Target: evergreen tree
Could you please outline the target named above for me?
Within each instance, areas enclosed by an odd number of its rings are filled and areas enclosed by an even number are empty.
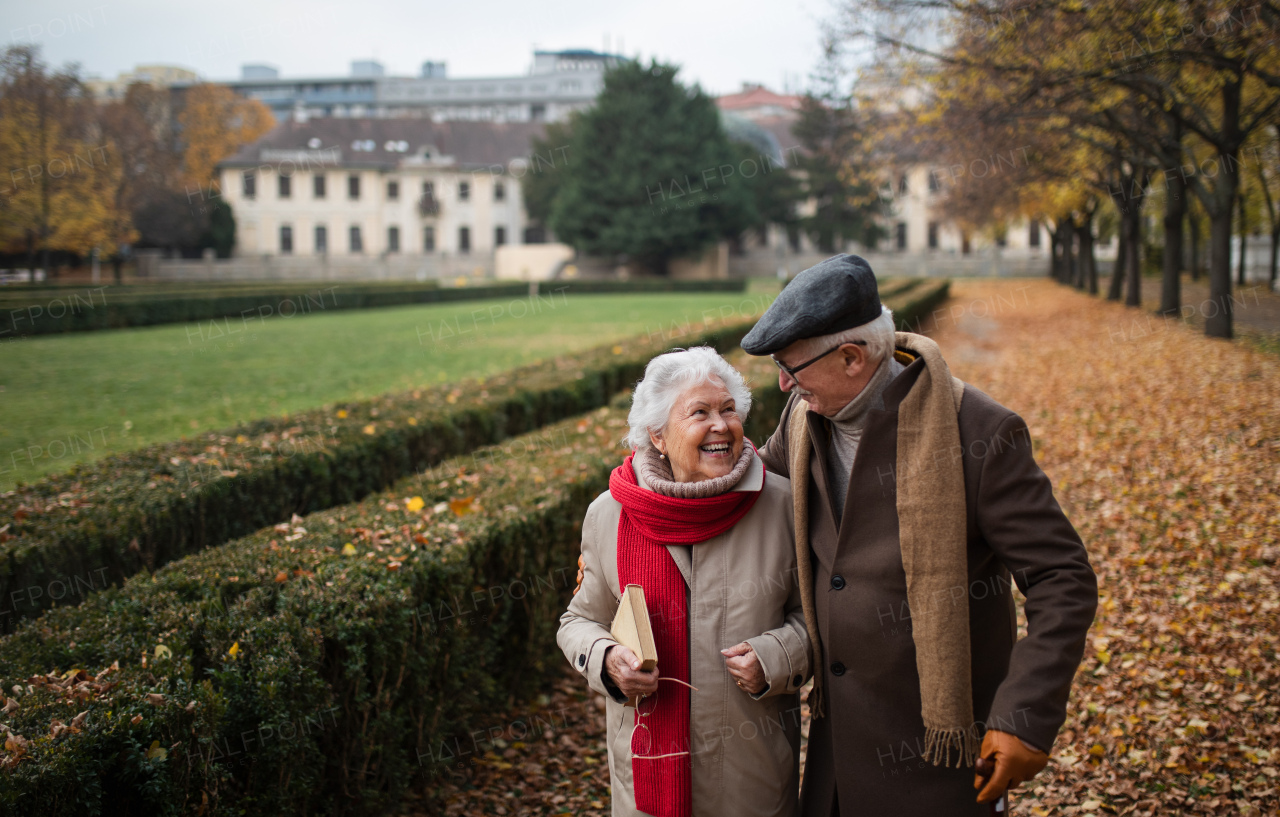
[[[676,79],[677,67],[653,62],[648,65],[628,61],[606,73],[604,88],[594,105],[574,121],[567,159],[551,211],[550,224],[559,239],[590,255],[625,256],[663,274],[670,259],[694,256],[722,238],[733,238],[757,221],[751,190],[737,171],[736,154],[723,129],[714,102],[697,87],[688,88]]]
[[[211,204],[209,216],[209,225],[203,245],[214,249],[218,258],[229,258],[235,246],[236,226],[231,206],[224,200],[219,198]]]
[[[879,209],[879,192],[859,111],[850,99],[821,99],[808,96],[803,100],[800,117],[792,129],[805,151],[800,163],[806,179],[807,193],[816,205],[813,213],[802,221],[803,228],[822,252],[837,252],[846,239],[857,241],[872,249],[884,232],[876,220]]]

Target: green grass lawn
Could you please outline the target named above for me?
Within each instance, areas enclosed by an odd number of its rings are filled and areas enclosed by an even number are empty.
[[[661,333],[680,346],[679,326],[707,317],[753,317],[773,298],[767,287],[747,293],[584,295],[543,295],[537,302],[521,299],[398,307],[249,321],[230,319],[189,324],[39,337],[0,343],[0,491],[88,459],[263,417],[276,416],[333,402],[491,374],[560,353],[571,352],[639,333]]]

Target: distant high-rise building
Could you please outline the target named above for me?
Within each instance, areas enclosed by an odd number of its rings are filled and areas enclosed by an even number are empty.
[[[176,66],[152,64],[154,65],[138,65],[132,72],[122,72],[113,80],[91,77],[85,80],[85,85],[95,98],[104,102],[123,98],[129,85],[136,83],[145,83],[158,88],[163,88],[178,85],[189,85],[198,81],[198,75],[194,71]]]
[[[371,60],[359,60],[351,62],[351,75],[354,77],[383,77],[385,74],[384,66],[379,62]]]
[[[242,66],[241,71],[242,80],[256,80],[277,79],[279,75],[279,71],[276,67],[266,64],[247,64]]]
[[[534,52],[532,66],[525,75],[473,78],[450,78],[444,62],[423,62],[420,76],[388,76],[381,64],[371,60],[352,61],[351,76],[288,77],[244,74],[240,80],[223,83],[244,96],[261,100],[278,118],[359,117],[424,117],[438,122],[455,120],[508,122],[557,121],[591,104],[602,88],[604,71],[627,57],[584,49]]]

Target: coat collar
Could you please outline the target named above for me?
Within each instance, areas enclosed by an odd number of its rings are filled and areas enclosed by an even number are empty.
[[[730,492],[753,491],[758,491],[762,489],[764,482],[764,465],[757,453],[752,449],[752,456],[745,473],[737,485]],[[645,482],[640,473],[638,462],[633,456],[632,467],[639,485],[646,490],[652,490]]]
[[[882,395],[885,411],[896,412],[925,367],[924,358],[902,347],[898,347],[894,354],[898,361],[906,365],[906,369],[887,385]]]

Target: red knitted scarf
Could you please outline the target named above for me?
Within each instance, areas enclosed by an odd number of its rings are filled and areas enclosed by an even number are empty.
[[[639,487],[630,455],[610,476],[610,494],[622,505],[617,538],[618,585],[641,584],[653,627],[661,677],[690,683],[688,608],[684,579],[665,545],[700,543],[729,530],[756,504],[760,491],[731,491],[708,498],[672,498]],[[635,808],[656,817],[692,817],[692,791],[690,745],[690,689],[682,684],[660,682],[658,692],[642,701],[636,712],[631,744]]]

